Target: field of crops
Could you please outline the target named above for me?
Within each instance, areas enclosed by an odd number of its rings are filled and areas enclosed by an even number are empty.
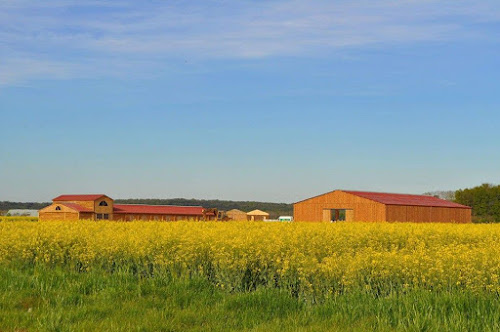
[[[7,266],[33,266],[62,267],[81,272],[97,269],[110,272],[125,271],[144,277],[161,276],[183,279],[201,278],[226,291],[236,292],[267,288],[284,290],[293,296],[314,303],[349,292],[362,292],[379,295],[416,290],[433,291],[460,291],[500,294],[500,226],[492,225],[353,223],[322,224],[284,223],[206,223],[184,222],[167,223],[145,222],[88,222],[0,222],[0,264]]]

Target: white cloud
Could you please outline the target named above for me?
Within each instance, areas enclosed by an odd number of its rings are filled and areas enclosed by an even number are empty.
[[[239,59],[284,56],[315,56],[333,53],[337,50],[347,48],[364,48],[373,45],[390,45],[419,42],[457,40],[465,38],[491,38],[488,33],[470,27],[479,23],[499,22],[500,16],[500,3],[491,1],[411,1],[316,1],[308,0],[255,2],[245,1],[207,1],[188,5],[177,2],[158,2],[154,4],[131,2],[65,1],[37,2],[4,0],[0,2],[0,85],[35,78],[70,78],[76,76],[120,72],[109,68],[125,68],[129,65],[152,67],[170,58],[185,57],[198,59],[231,58]]]

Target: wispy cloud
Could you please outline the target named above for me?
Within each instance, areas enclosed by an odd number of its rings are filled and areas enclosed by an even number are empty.
[[[188,58],[199,60],[222,58],[242,59],[287,56],[311,56],[330,55],[341,49],[349,48],[360,49],[375,45],[392,45],[406,43],[446,41],[467,38],[491,38],[491,35],[476,26],[500,21],[500,3],[496,1],[412,1],[317,1],[309,0],[253,2],[249,1],[203,1],[196,4],[173,1],[169,2],[75,1],[66,0],[43,2],[0,0],[0,84],[6,85],[37,78],[57,79],[114,75],[128,71],[154,70],[155,66],[169,59]]]
[[[26,58],[24,59],[4,59],[0,64],[0,85],[6,85],[13,83],[29,80],[35,78],[41,78],[66,79],[72,73],[80,71],[79,69],[75,67],[76,65],[71,63],[55,62]]]

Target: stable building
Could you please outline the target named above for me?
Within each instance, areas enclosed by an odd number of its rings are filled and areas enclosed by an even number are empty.
[[[246,221],[247,219],[247,213],[243,211],[237,209],[233,209],[226,212],[226,216],[230,219],[228,220],[242,221]]]
[[[387,221],[392,222],[438,222],[471,223],[471,208],[466,206],[431,196],[354,191],[336,190],[327,193],[303,200],[294,204],[294,220],[308,222],[360,221],[373,222]]]
[[[200,206],[149,205],[135,204],[115,204],[113,199],[103,194],[97,194],[95,195],[62,195],[53,199],[53,203],[39,211],[39,220],[77,220],[81,219],[94,220],[119,220],[123,221],[144,220],[174,221],[179,220],[193,220],[197,221],[206,220],[217,220],[217,209],[206,209]]]
[[[247,213],[247,220],[250,221],[264,221],[270,217],[269,213],[257,209]]]

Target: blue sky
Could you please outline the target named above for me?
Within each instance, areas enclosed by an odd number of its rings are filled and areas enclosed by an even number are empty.
[[[291,202],[337,188],[412,193],[468,187],[485,182],[497,183],[500,175],[499,87],[500,61],[500,1],[411,1],[162,1],[26,1],[0,0],[0,156],[0,200],[47,201],[61,193],[105,193],[115,198],[178,197]]]

